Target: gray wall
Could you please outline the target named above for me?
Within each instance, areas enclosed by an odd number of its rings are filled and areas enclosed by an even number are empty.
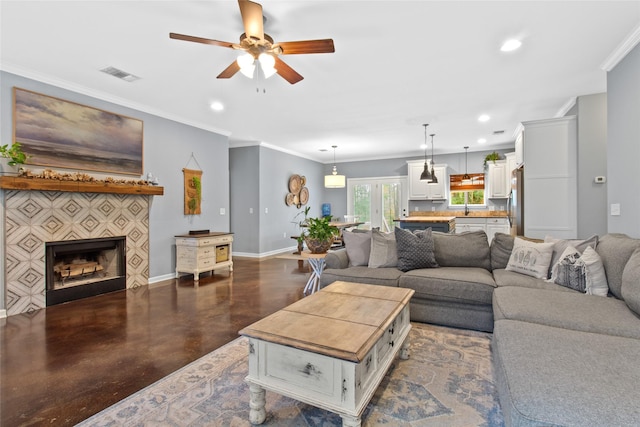
[[[229,152],[231,171],[233,217],[230,230],[234,233],[234,252],[238,255],[255,257],[274,254],[290,248],[294,248],[297,244],[290,236],[299,234],[299,228],[293,220],[304,207],[287,206],[285,202],[290,177],[295,174],[306,176],[306,186],[309,191],[309,200],[306,206],[310,207],[309,217],[321,216],[321,205],[323,201],[323,167],[321,163],[299,157],[263,146],[230,148]],[[247,189],[249,194],[256,194],[255,198],[247,202],[236,200],[245,196],[242,192],[238,193],[236,189]],[[253,215],[249,211],[249,207],[253,208]]]
[[[640,238],[640,200],[637,196],[637,190],[640,185],[640,176],[639,172],[640,156],[640,45],[637,45],[629,54],[616,65],[614,69],[607,73],[607,101],[608,117],[607,168],[608,172],[607,189],[607,194],[608,233],[625,233],[636,238]],[[620,204],[621,216],[611,216],[609,210],[610,205],[615,203]]]
[[[577,179],[578,191],[578,238],[586,238],[594,234],[603,235],[607,233],[607,185],[595,183],[595,176],[607,176],[607,101],[605,93],[582,96],[577,98],[575,113],[577,117],[578,137],[578,175]]]
[[[150,214],[150,279],[173,274],[175,270],[175,235],[187,233],[190,229],[207,229],[219,231],[229,231],[229,183],[228,138],[224,136],[92,97],[6,72],[0,72],[1,110],[0,144],[12,143],[12,90],[14,86],[140,119],[144,121],[144,174],[150,172],[159,177],[160,185],[164,187],[164,196],[153,196]],[[202,215],[183,215],[183,177],[182,170],[187,164],[190,169],[200,169],[190,158],[192,153],[203,171],[202,182]],[[222,207],[226,215],[219,214]]]

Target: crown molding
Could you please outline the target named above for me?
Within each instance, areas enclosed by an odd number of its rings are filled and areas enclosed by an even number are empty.
[[[577,101],[577,97],[570,97],[565,103],[558,111],[554,117],[559,118],[559,117],[563,117],[567,114],[569,110],[575,106]]]
[[[601,69],[607,72],[611,71],[634,47],[640,43],[640,24],[638,24],[624,40],[616,48],[602,64]]]
[[[194,121],[142,104],[136,103],[126,99],[117,97],[107,93],[95,90],[61,79],[56,78],[45,74],[9,63],[4,62],[0,64],[0,70],[37,81],[98,99],[143,112],[156,116],[215,133],[228,137],[232,134],[229,131],[213,127],[209,125]]]

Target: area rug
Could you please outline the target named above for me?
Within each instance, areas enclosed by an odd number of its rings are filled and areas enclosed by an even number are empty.
[[[410,360],[396,359],[363,414],[362,425],[366,427],[383,426],[503,426],[503,420],[493,380],[490,347],[491,334],[412,323]],[[240,337],[82,422],[79,426],[249,426],[249,391],[244,379],[247,374],[248,339]],[[263,426],[337,427],[342,425],[342,419],[337,415],[268,391],[266,395],[267,416]]]

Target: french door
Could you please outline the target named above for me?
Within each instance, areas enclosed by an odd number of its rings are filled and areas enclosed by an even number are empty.
[[[391,232],[394,228],[394,219],[398,219],[408,211],[407,184],[407,177],[383,177],[381,178],[351,178],[347,180],[347,215],[365,223],[361,228],[378,228],[384,232]]]

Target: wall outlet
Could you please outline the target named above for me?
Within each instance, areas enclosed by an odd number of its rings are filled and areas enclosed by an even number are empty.
[[[286,232],[284,232],[283,235],[284,238],[288,237],[287,236]]]
[[[435,211],[435,206],[432,206],[431,209],[431,211]]]
[[[254,213],[254,209],[253,208],[249,208],[249,213],[252,214]]]
[[[418,211],[418,207],[416,205],[414,208],[414,211]]]
[[[268,214],[268,208],[265,208],[264,212],[265,210],[265,214]]]
[[[226,211],[225,208],[220,208],[220,215],[225,215]]]

